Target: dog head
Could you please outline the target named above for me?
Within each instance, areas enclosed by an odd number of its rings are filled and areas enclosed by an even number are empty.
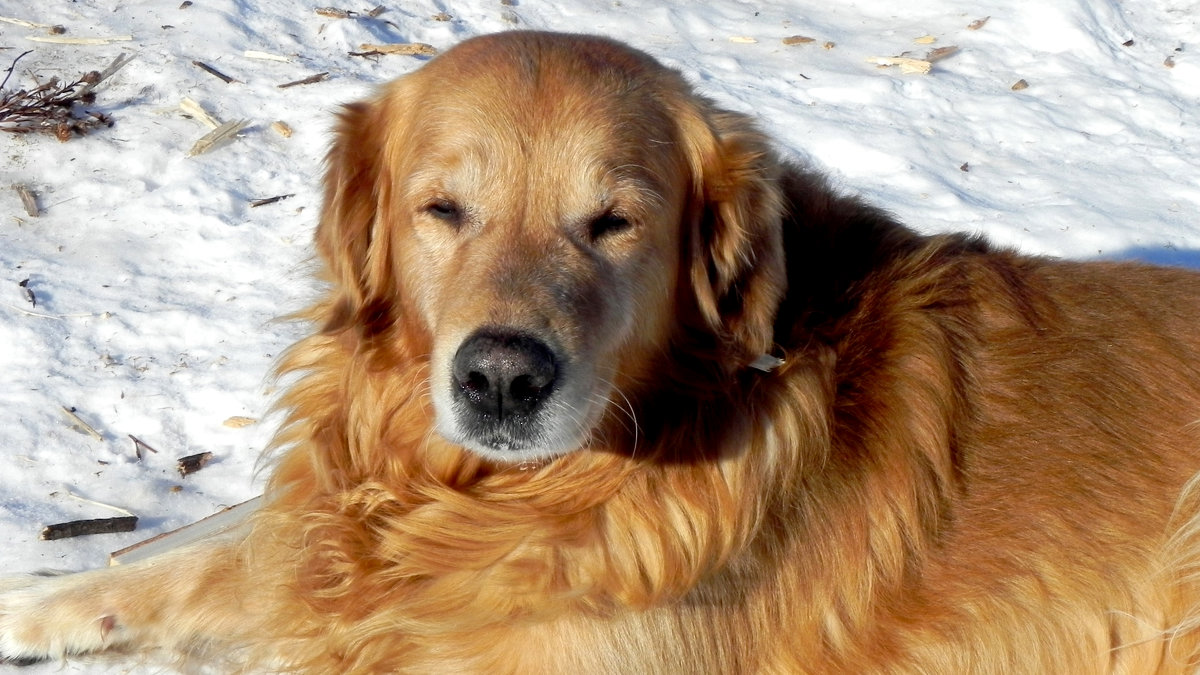
[[[467,41],[383,89],[374,99],[345,108],[329,159],[325,204],[316,240],[336,287],[325,331],[349,335],[369,349],[383,349],[416,333],[426,336],[429,386],[439,434],[493,460],[512,461],[555,456],[585,446],[607,416],[629,415],[615,401],[655,380],[654,366],[669,358],[683,331],[709,333],[732,374],[771,346],[773,317],[785,283],[775,162],[761,135],[740,115],[719,110],[693,93],[683,79],[645,54],[604,38],[513,31]]]

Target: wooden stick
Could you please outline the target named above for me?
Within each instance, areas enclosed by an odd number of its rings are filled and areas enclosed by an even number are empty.
[[[205,63],[194,59],[191,63],[208,73],[222,80],[227,84],[236,83],[240,81],[227,75]]]
[[[138,459],[142,459],[142,450],[144,449],[154,454],[158,454],[158,451],[137,437],[131,434],[127,435],[134,443],[135,454]]]
[[[256,497],[247,501],[222,510],[201,520],[172,531],[160,534],[112,553],[109,561],[110,565],[126,564],[149,558],[166,551],[187,545],[211,536],[216,536],[245,525],[250,516],[258,509],[262,498]]]
[[[292,197],[295,194],[288,194],[284,195],[280,195],[261,199],[257,199],[250,202],[250,207],[254,208],[275,203]]]
[[[328,78],[329,74],[328,72],[323,72],[302,79],[278,85],[276,86],[279,88],[287,88],[300,85],[304,85],[316,83],[324,80]]]
[[[41,533],[41,540],[54,540],[71,537],[100,534],[127,532],[135,530],[138,520],[136,516],[124,516],[118,517],[99,519],[82,520],[53,524],[45,526]]]

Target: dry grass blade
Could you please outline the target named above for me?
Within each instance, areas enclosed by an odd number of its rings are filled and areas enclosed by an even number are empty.
[[[98,431],[79,416],[74,408],[60,407],[62,413],[72,427],[78,431],[87,435],[98,441],[103,441],[103,437]]]
[[[29,36],[25,38],[30,41],[43,43],[86,46],[95,46],[106,45],[116,42],[126,42],[134,40],[132,35],[121,35],[119,36],[93,37],[84,38],[53,36]]]

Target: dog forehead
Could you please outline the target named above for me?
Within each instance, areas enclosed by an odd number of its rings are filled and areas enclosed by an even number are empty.
[[[671,72],[652,57],[626,44],[598,36],[527,31],[511,31],[476,37],[459,43],[434,59],[422,69],[433,76],[466,78],[479,77],[523,80],[535,82],[558,75],[580,82],[606,82],[617,85],[622,81],[630,82]]]
[[[418,108],[444,112],[453,108],[523,129],[531,129],[543,124],[567,125],[580,120],[621,124],[628,120],[660,117],[665,107],[661,99],[688,90],[681,76],[644,53],[618,42],[594,36],[517,31],[478,37],[458,44],[405,78],[420,84]]]

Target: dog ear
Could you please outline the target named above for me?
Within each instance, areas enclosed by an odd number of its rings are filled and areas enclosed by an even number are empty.
[[[684,150],[693,179],[693,209],[687,225],[689,277],[698,309],[705,323],[746,362],[772,350],[774,318],[787,283],[781,224],[785,205],[778,180],[782,169],[766,138],[745,115],[718,109],[702,98],[691,103],[679,118]]]
[[[324,188],[324,201],[316,234],[316,246],[327,267],[327,274],[334,285],[334,301],[325,319],[324,331],[332,333],[354,324],[367,333],[375,334],[385,329],[393,322],[394,280],[387,267],[390,263],[390,238],[385,228],[386,206],[390,188],[386,164],[383,160],[388,100],[380,97],[373,100],[346,105],[341,113],[335,132],[335,140],[328,154]]]

